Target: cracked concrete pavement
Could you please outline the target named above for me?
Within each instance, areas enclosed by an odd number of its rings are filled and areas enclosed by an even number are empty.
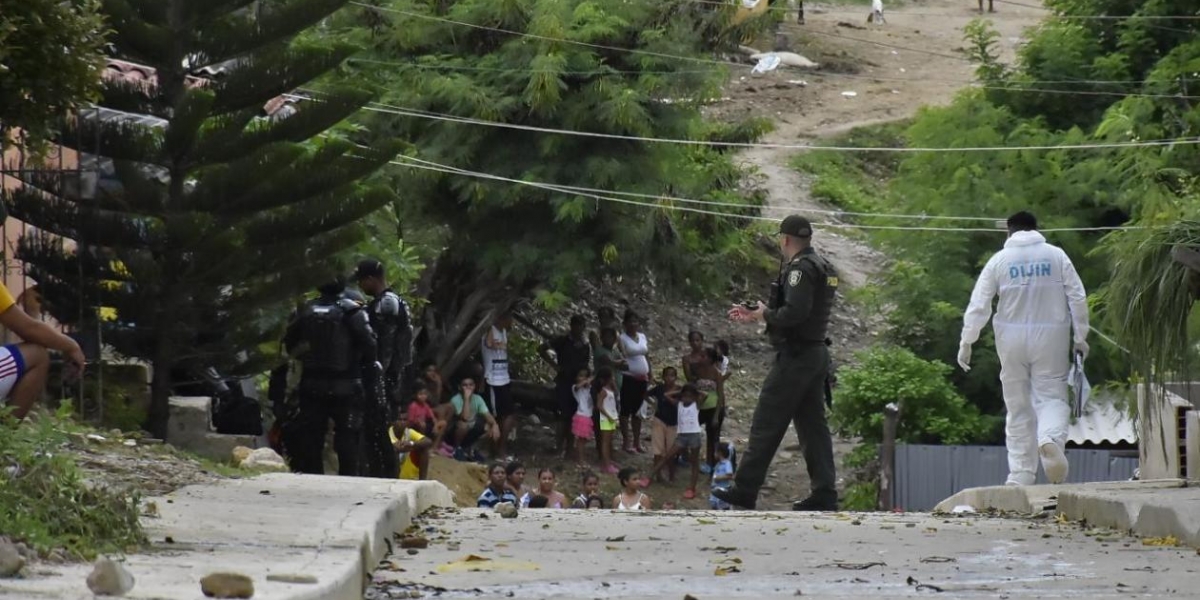
[[[1126,597],[1130,596],[1187,597],[1200,585],[1200,563],[1194,549],[1150,546],[1115,532],[1099,532],[1049,518],[1038,520],[920,514],[830,514],[710,512],[617,513],[606,511],[525,510],[515,519],[502,519],[490,512],[468,509],[419,521],[434,543],[415,554],[399,553],[382,562],[367,597],[373,599],[419,597],[458,598],[493,597],[544,598],[691,598],[904,597],[932,594],[955,598]]]

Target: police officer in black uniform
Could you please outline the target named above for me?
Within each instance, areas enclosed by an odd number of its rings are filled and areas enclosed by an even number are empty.
[[[797,431],[812,485],[811,496],[792,505],[794,510],[832,511],[838,509],[832,442],[825,411],[826,385],[830,362],[826,339],[828,325],[838,285],[837,273],[829,262],[817,254],[811,246],[812,226],[806,218],[792,214],[780,226],[780,246],[786,262],[773,286],[770,304],[739,305],[730,309],[729,318],[740,322],[765,321],[770,340],[776,352],[775,361],[764,382],[752,421],[749,443],[730,488],[712,491],[717,498],[743,508],[753,509],[770,464],[791,422]]]
[[[376,259],[366,259],[358,264],[354,275],[359,287],[373,298],[367,307],[370,321],[378,340],[378,358],[383,370],[385,393],[390,407],[389,421],[397,420],[401,404],[405,401],[401,387],[404,371],[411,364],[413,333],[409,308],[406,302],[387,285],[384,264]]]
[[[376,362],[376,340],[363,305],[345,296],[345,280],[340,278],[317,288],[321,296],[304,304],[295,315],[286,332],[284,342],[287,352],[302,362],[302,374],[296,391],[297,401],[295,414],[288,417],[283,434],[293,470],[302,473],[324,474],[322,456],[329,419],[334,421],[334,447],[338,457],[340,475],[356,476],[360,474],[362,447],[364,399],[362,379],[364,366]]]

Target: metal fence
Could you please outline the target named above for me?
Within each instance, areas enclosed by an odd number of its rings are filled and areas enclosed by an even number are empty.
[[[897,444],[896,449],[893,506],[908,511],[930,511],[937,503],[966,488],[1004,484],[1008,471],[1006,449],[1002,446],[950,446]],[[1069,483],[1129,480],[1138,466],[1137,451],[1067,449],[1066,454],[1070,462]],[[1037,483],[1046,483],[1043,474],[1039,471]]]

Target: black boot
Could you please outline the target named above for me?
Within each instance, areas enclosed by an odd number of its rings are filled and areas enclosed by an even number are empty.
[[[795,511],[833,512],[838,511],[838,505],[836,497],[830,498],[824,498],[813,496],[801,500],[793,503],[792,508]]]
[[[749,510],[755,510],[757,495],[752,495],[737,489],[735,485],[725,489],[716,489],[711,492],[713,496],[738,508]]]

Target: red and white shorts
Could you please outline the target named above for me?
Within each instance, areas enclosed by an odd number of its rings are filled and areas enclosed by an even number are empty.
[[[0,399],[6,399],[19,379],[25,374],[25,362],[17,345],[0,346]]]

